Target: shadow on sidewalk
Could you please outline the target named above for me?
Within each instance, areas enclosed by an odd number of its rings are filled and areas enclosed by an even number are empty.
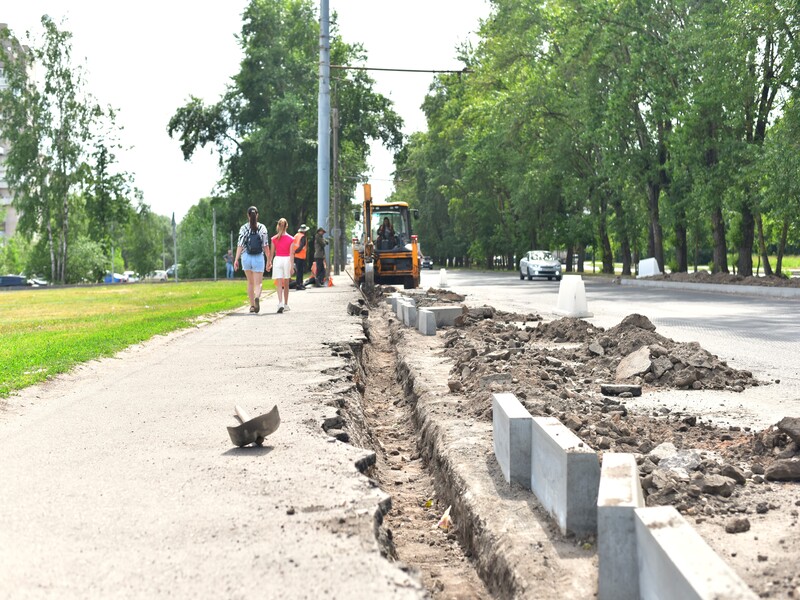
[[[236,456],[238,457],[245,456],[249,457],[266,455],[275,450],[273,446],[248,446],[244,447],[234,447],[226,451],[221,455],[226,456]]]

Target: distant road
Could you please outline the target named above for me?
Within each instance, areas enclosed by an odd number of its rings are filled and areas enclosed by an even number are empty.
[[[658,333],[679,342],[695,341],[736,368],[750,370],[761,381],[781,380],[781,384],[755,390],[753,403],[766,402],[765,410],[776,405],[769,398],[779,399],[794,416],[800,415],[800,300],[769,298],[708,292],[698,292],[683,288],[659,289],[614,285],[609,279],[588,277],[584,279],[589,311],[595,316],[585,320],[605,328],[616,326],[627,314],[638,313],[647,316],[657,328]],[[520,280],[516,272],[489,273],[472,271],[447,271],[448,288],[466,295],[469,304],[488,304],[507,311],[540,313],[547,321],[559,317],[554,312],[557,302],[559,282],[543,280]],[[439,270],[423,271],[422,288],[439,287]],[[765,414],[763,419],[772,420],[773,416]]]

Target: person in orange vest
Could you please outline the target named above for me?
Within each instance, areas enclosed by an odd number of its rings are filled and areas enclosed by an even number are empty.
[[[294,243],[295,251],[294,256],[296,276],[295,290],[305,290],[304,281],[304,272],[305,260],[307,253],[307,240],[305,235],[309,228],[303,223],[298,229],[294,237]]]

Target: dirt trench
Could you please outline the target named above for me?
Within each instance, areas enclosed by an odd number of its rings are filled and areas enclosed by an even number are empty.
[[[492,597],[478,575],[470,552],[462,549],[456,529],[440,522],[448,507],[437,493],[434,474],[430,472],[418,445],[420,438],[413,415],[414,398],[406,393],[405,381],[398,381],[397,357],[391,343],[390,324],[382,318],[365,319],[365,330],[368,340],[357,353],[355,369],[356,387],[360,393],[359,410],[351,406],[346,420],[348,431],[359,430],[350,441],[374,449],[376,460],[363,471],[391,496],[391,508],[380,515],[376,534],[390,560],[397,560],[416,570],[433,599],[480,599]]]

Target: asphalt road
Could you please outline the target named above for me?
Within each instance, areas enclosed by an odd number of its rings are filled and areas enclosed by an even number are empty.
[[[681,406],[689,403],[725,422],[761,428],[774,423],[784,416],[800,416],[800,300],[693,291],[680,284],[668,289],[643,288],[617,285],[607,278],[585,277],[584,283],[589,311],[594,315],[586,321],[605,328],[616,326],[627,314],[638,313],[647,316],[656,326],[658,333],[679,342],[698,342],[703,348],[727,361],[731,367],[751,371],[757,379],[771,384],[750,389],[741,394],[726,392],[675,392],[644,395],[642,407],[654,405]],[[560,282],[543,280],[520,280],[516,272],[493,273],[458,270],[446,271],[447,287],[466,296],[469,305],[489,304],[500,310],[519,312],[537,312],[547,321],[560,317],[555,312]],[[440,286],[440,270],[423,271],[421,284],[423,288]]]

